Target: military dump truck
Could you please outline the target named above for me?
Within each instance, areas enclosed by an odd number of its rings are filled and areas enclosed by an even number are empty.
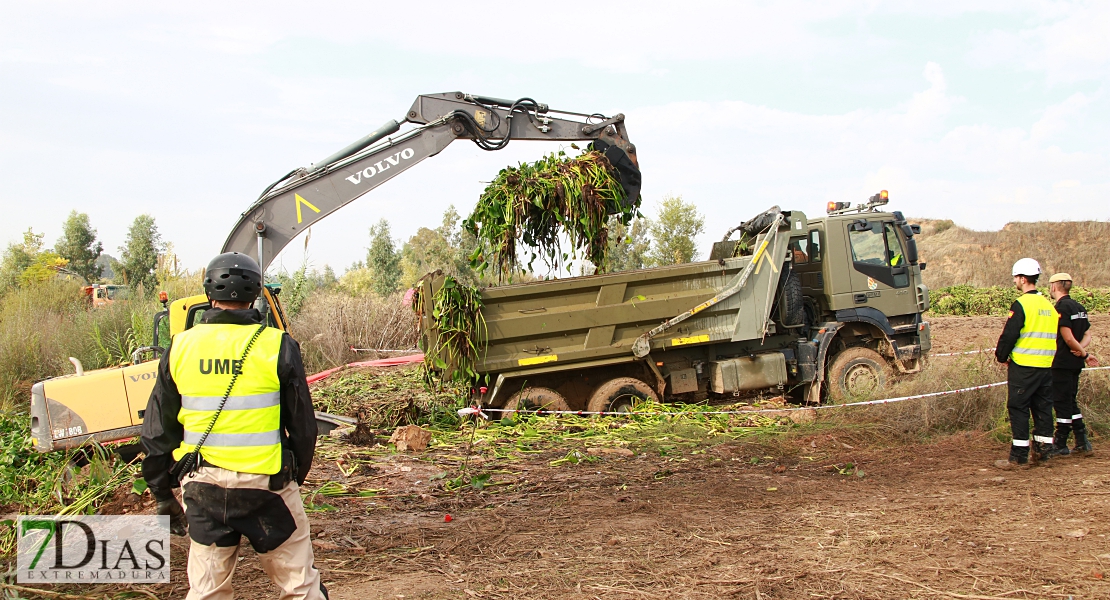
[[[510,413],[518,410],[629,411],[635,399],[695,401],[769,390],[802,402],[842,402],[871,395],[894,374],[917,373],[930,348],[930,329],[921,316],[929,307],[928,289],[923,285],[914,236],[921,228],[908,224],[900,212],[880,212],[888,200],[885,190],[854,208],[844,203],[830,203],[826,217],[810,219],[800,211],[772,209],[734,229],[714,245],[710,260],[649,269],[493,287],[482,290],[482,312],[488,331],[485,348],[475,369],[486,383],[472,390],[474,402]],[[421,341],[426,351],[437,348],[434,318],[421,314]],[[438,273],[422,280],[420,294],[431,299],[445,280]],[[728,239],[739,231],[740,240]]]

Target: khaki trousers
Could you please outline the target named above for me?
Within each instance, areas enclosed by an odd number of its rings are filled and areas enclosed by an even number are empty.
[[[319,572],[315,567],[309,527],[297,484],[292,481],[277,493],[269,490],[269,476],[237,472],[205,465],[183,482],[183,494],[191,541],[187,572],[190,585],[187,600],[233,600],[231,580],[237,563],[240,538],[245,535],[257,552],[262,567],[272,582],[280,588],[282,600],[300,599],[321,600],[325,598]]]

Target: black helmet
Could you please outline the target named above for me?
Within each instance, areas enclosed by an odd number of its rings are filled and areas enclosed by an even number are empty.
[[[209,300],[215,301],[253,302],[261,293],[261,270],[257,262],[248,255],[237,252],[228,252],[219,255],[210,261],[205,271],[204,288]]]

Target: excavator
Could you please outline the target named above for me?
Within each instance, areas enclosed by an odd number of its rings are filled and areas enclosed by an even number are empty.
[[[603,153],[614,167],[626,194],[626,202],[639,204],[641,177],[635,146],[629,142],[623,113],[608,117],[601,114],[560,111],[527,97],[514,100],[452,92],[419,96],[402,119],[390,121],[378,129],[308,167],[294,169],[266,187],[257,200],[237,219],[220,252],[236,251],[256,256],[263,272],[284,247],[309,227],[427,158],[437,155],[455,140],[469,140],[485,151],[501,150],[512,140],[589,142],[593,149]],[[203,293],[169,302],[164,292],[159,293],[164,309],[155,315],[151,345],[137,348],[129,365],[85,372],[77,359],[71,359],[77,372],[34,383],[31,394],[31,431],[37,451],[45,452],[78,448],[90,442],[106,443],[138,437],[148,399],[156,379],[157,361],[169,343],[162,333],[167,329],[170,337],[195,325],[210,306]],[[289,324],[279,301],[280,287],[268,282],[256,304],[269,325],[286,331]],[[116,447],[116,452],[129,460],[141,451],[136,441]],[[316,413],[323,432],[335,426],[337,416]]]

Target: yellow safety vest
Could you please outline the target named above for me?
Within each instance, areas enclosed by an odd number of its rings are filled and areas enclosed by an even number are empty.
[[[1025,314],[1024,324],[1010,358],[1018,365],[1029,367],[1050,368],[1056,351],[1056,341],[1059,322],[1059,315],[1050,301],[1038,293],[1024,293],[1017,299]]]
[[[184,440],[173,456],[176,461],[192,450],[211,422],[231,380],[233,371],[241,372],[211,432],[201,448],[201,456],[210,463],[232,471],[271,475],[281,470],[280,385],[277,369],[282,333],[279,329],[264,328],[244,361],[240,362],[249,341],[258,329],[257,325],[220,324],[202,323],[175,336],[170,351],[169,368],[183,401],[178,420],[184,427]]]

